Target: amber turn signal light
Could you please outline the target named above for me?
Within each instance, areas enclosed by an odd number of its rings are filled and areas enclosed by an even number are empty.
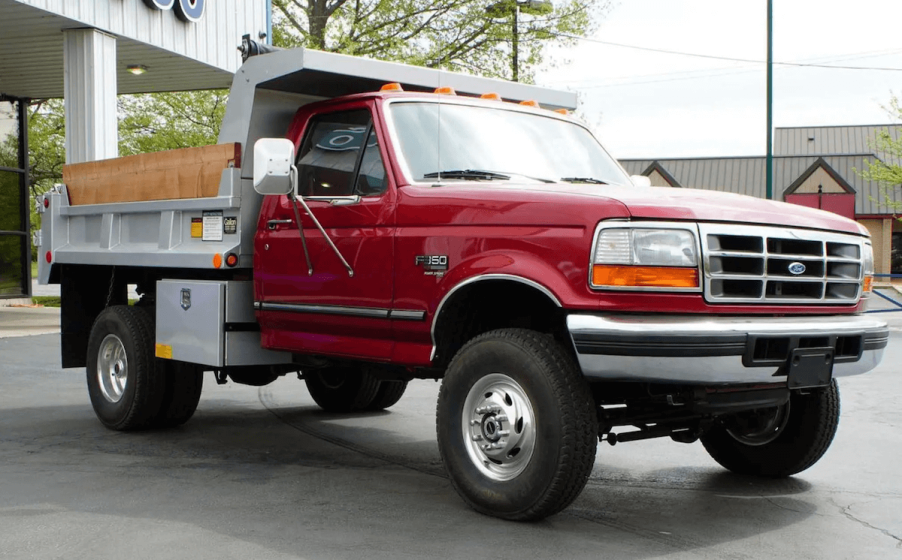
[[[599,286],[628,287],[699,288],[698,270],[693,268],[640,266],[593,265],[592,278],[593,285]]]
[[[873,280],[874,280],[873,276],[868,275],[864,277],[863,288],[863,292],[868,293],[866,292],[871,292],[873,288]]]

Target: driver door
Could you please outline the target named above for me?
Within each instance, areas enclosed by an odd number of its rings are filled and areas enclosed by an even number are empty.
[[[255,241],[255,254],[259,256],[256,273],[258,306],[264,346],[292,351],[371,359],[388,359],[392,348],[389,312],[392,301],[392,276],[395,191],[390,185],[370,103],[359,103],[339,111],[313,115],[307,120],[297,156],[299,192],[354,273],[348,271],[302,206],[298,207],[313,273],[309,274],[301,237],[297,228],[291,200],[286,196],[270,197],[265,201]]]

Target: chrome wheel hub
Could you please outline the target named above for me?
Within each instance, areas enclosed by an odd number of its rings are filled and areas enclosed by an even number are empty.
[[[111,403],[116,403],[120,401],[126,389],[128,378],[128,365],[126,352],[122,342],[116,335],[108,334],[101,343],[98,354],[97,367],[97,375],[100,389],[104,397]]]
[[[536,437],[535,415],[526,393],[516,381],[504,374],[493,373],[477,381],[467,394],[462,415],[462,434],[469,458],[483,474],[494,480],[500,481],[511,480],[520,474],[527,466],[534,450]]]
[[[789,417],[790,403],[783,404],[755,417],[750,421],[738,421],[736,426],[730,428],[726,431],[738,442],[751,446],[761,446],[773,441],[782,434]]]

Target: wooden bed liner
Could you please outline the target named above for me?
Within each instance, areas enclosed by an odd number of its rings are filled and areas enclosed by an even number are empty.
[[[240,167],[241,143],[230,143],[191,148],[185,148],[63,166],[63,180],[68,190],[70,206],[80,205],[210,197],[217,197],[222,171],[230,167]]]

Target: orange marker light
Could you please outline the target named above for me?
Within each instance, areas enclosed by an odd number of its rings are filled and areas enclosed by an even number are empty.
[[[594,265],[592,272],[592,283],[597,286],[636,287],[695,288],[699,287],[698,269],[692,268],[638,266]]]
[[[389,83],[383,85],[380,89],[380,91],[404,91],[400,83]]]
[[[540,108],[540,104],[537,101],[533,100],[525,100],[518,103],[521,105],[537,108]]]
[[[485,93],[481,95],[480,94],[480,98],[484,99],[500,101],[502,100],[501,96],[499,94],[489,92],[491,93]]]
[[[567,109],[561,108],[559,109],[555,109],[554,112],[557,113],[564,115],[569,115],[570,113]]]
[[[221,268],[222,264],[222,260],[223,260],[221,255],[217,253],[213,256],[212,263],[214,267],[218,269]]]
[[[451,87],[447,86],[443,87],[435,88],[434,93],[438,94],[449,95],[456,95],[456,94],[455,90]]]
[[[868,275],[864,277],[863,288],[863,292],[871,292],[873,287],[873,276]]]

